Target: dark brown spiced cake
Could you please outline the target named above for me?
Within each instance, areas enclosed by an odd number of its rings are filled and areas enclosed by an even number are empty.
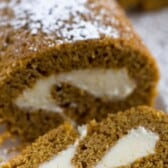
[[[119,110],[123,110],[133,106],[142,105],[152,105],[156,92],[156,87],[158,79],[158,70],[155,61],[133,29],[120,7],[112,0],[52,0],[48,1],[44,0],[1,0],[0,3],[0,114],[3,118],[11,132],[21,135],[24,139],[31,140],[41,135],[60,124],[65,120],[69,121],[75,124],[83,124],[92,119],[100,120],[107,115],[107,112],[115,113]]]
[[[168,115],[148,107],[138,107],[116,114],[111,114],[100,123],[92,121],[90,124],[78,128],[78,134],[71,126],[65,125],[54,130],[41,137],[29,147],[25,149],[21,155],[12,160],[7,163],[5,168],[167,168],[168,164],[167,160],[168,156]]]

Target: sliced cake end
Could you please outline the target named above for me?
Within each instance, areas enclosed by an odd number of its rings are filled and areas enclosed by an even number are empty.
[[[40,138],[31,146],[26,149],[18,158],[14,159],[7,164],[14,168],[53,168],[57,167],[64,168],[127,168],[133,168],[142,167],[146,168],[150,167],[154,168],[167,167],[168,149],[168,115],[148,107],[140,107],[136,108],[133,108],[124,112],[120,112],[117,114],[109,115],[107,118],[100,122],[92,121],[86,126],[78,127],[78,134],[72,130],[67,138],[64,137],[67,133],[60,131],[63,126],[53,131],[59,133],[58,137],[51,132]],[[57,139],[62,135],[61,145]],[[52,133],[52,140],[49,139]],[[60,145],[60,150],[57,150]]]

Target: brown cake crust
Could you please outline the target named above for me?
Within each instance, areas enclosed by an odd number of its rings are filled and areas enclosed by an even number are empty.
[[[168,7],[168,1],[166,0],[158,0],[160,1],[156,0],[118,0],[121,5],[122,6],[126,9],[133,9],[148,10],[157,10],[163,8]]]
[[[101,122],[91,121],[87,126],[87,133],[85,137],[79,141],[75,155],[72,160],[72,163],[75,168],[90,168],[95,167],[102,158],[107,151],[116,144],[117,141],[125,136],[130,130],[138,128],[140,126],[146,129],[151,131],[159,136],[159,140],[157,141],[155,149],[155,153],[139,159],[133,162],[131,165],[119,167],[120,168],[141,168],[139,167],[148,168],[167,168],[168,164],[167,162],[168,152],[168,131],[168,115],[162,112],[156,110],[150,107],[142,106],[143,107],[133,108],[124,112],[120,112],[116,114],[111,114]],[[64,125],[54,130],[41,137],[34,143],[30,147],[26,148],[22,154],[9,162],[7,165],[11,168],[37,168],[40,164],[44,163],[57,155],[58,151],[62,151],[67,148],[65,144],[73,144],[79,138],[78,134],[74,131],[70,125]]]
[[[0,54],[0,113],[7,124],[11,132],[19,134],[25,139],[32,140],[47,131],[59,125],[63,120],[59,114],[54,114],[49,111],[39,110],[30,113],[28,109],[21,109],[17,107],[12,102],[25,88],[33,86],[38,79],[48,76],[53,73],[58,74],[63,72],[67,72],[73,69],[100,68],[110,68],[119,69],[123,67],[127,68],[129,76],[136,81],[137,89],[127,99],[117,102],[93,98],[86,92],[75,87],[62,84],[62,88],[63,92],[57,100],[60,100],[59,104],[64,108],[66,114],[78,123],[85,123],[91,119],[95,118],[100,120],[107,115],[107,109],[111,108],[111,111],[116,112],[134,106],[147,104],[152,105],[156,92],[156,86],[159,76],[157,66],[151,55],[133,29],[126,17],[124,13],[114,1],[108,0],[99,1],[93,0],[87,0],[85,6],[88,12],[73,14],[71,19],[67,20],[62,20],[59,26],[54,23],[55,28],[52,29],[50,33],[44,31],[43,27],[47,29],[43,23],[39,29],[31,28],[31,26],[37,26],[38,21],[30,21],[30,16],[22,19],[26,24],[20,26],[22,20],[16,17],[12,11],[12,7],[3,8],[0,21]],[[96,24],[96,30],[98,34],[98,38],[93,38],[88,32],[84,35],[76,36],[71,35],[71,30],[79,30],[73,27],[80,27],[81,21],[91,24]],[[69,106],[69,101],[66,100],[76,99],[78,97],[80,109],[75,109]],[[64,32],[70,31],[66,37],[60,27],[65,27]],[[13,20],[18,24],[16,28],[13,24]],[[88,30],[87,25],[84,24],[84,30]],[[76,23],[72,21],[77,18]],[[86,105],[84,99],[88,100]],[[58,95],[54,91],[53,95]],[[106,32],[109,28],[110,32]],[[73,92],[69,94],[69,90]]]
[[[42,163],[49,160],[55,155],[59,153],[61,151],[67,148],[68,146],[73,144],[78,137],[78,133],[77,132],[70,124],[66,123],[64,124],[63,124],[56,129],[52,130],[45,135],[41,137],[39,137],[31,146],[25,147],[27,148],[22,151],[22,154],[17,157],[15,158],[17,159],[11,160],[8,164],[4,165],[10,168],[36,168]]]
[[[104,155],[107,150],[109,150],[110,146],[114,146],[118,140],[128,133],[132,129],[141,126],[153,132],[158,134],[160,138],[156,145],[155,154],[150,155],[137,160],[133,164],[126,166],[122,166],[118,168],[141,168],[139,167],[147,168],[151,167],[152,168],[159,168],[164,167],[164,168],[168,166],[167,160],[168,156],[168,142],[167,144],[168,136],[168,115],[162,112],[156,110],[150,107],[142,106],[143,107],[133,108],[124,112],[120,112],[116,114],[112,115],[111,114],[105,119],[99,123],[92,121],[88,127],[88,133],[86,137],[81,141],[76,153],[75,157],[73,158],[73,162],[76,167],[74,168],[82,168],[86,167],[87,168],[94,167],[101,159]]]

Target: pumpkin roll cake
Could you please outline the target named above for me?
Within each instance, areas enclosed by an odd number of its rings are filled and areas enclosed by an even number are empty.
[[[159,76],[157,66],[152,56],[133,29],[122,10],[115,1],[111,0],[52,0],[48,1],[44,0],[1,0],[0,3],[0,113],[11,132],[18,134],[25,139],[31,140],[58,126],[65,121],[75,124],[84,124],[92,119],[100,120],[107,115],[108,112],[115,113],[120,110],[124,110],[133,106],[144,105],[152,105],[156,92],[156,87]]]
[[[168,115],[148,107],[139,107],[137,108],[133,108],[124,112],[120,112],[116,114],[109,114],[109,116],[100,122],[92,121],[86,126],[78,127],[78,131],[73,130],[72,127],[67,125],[61,126],[41,137],[35,142],[24,150],[21,155],[5,164],[6,168],[81,168],[142,168],[164,168],[168,167],[168,161],[167,163],[168,153]]]
[[[148,10],[156,10],[161,9],[167,7],[168,7],[168,0],[118,0],[118,1],[122,7],[124,7],[126,9],[133,9]]]

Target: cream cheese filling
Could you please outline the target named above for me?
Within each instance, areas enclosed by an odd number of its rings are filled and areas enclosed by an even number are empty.
[[[74,144],[69,146],[68,148],[64,150],[59,153],[49,161],[45,162],[38,167],[41,168],[74,168],[73,163],[72,165],[71,161],[75,154],[77,147],[79,143],[87,134],[87,127],[85,126],[81,126],[83,127],[78,127],[79,133],[80,133],[80,137]]]
[[[156,134],[152,132],[147,130],[143,127],[139,127],[139,128],[131,130],[128,134],[119,140],[116,145],[111,148],[104,156],[101,161],[97,164],[95,168],[116,168],[121,166],[125,166],[129,165],[137,160],[141,158],[155,153],[155,148],[156,144],[159,139],[159,136]]]
[[[56,104],[56,100],[53,99],[51,93],[51,89],[53,85],[59,85],[62,83],[60,82],[65,82],[71,84],[71,85],[88,92],[89,93],[96,97],[106,97],[111,100],[113,101],[122,100],[124,99],[132,93],[136,87],[136,86],[135,82],[131,79],[130,78],[126,69],[115,70],[113,69],[86,69],[82,70],[75,70],[65,73],[61,73],[57,75],[53,74],[48,77],[42,78],[43,79],[38,79],[32,88],[28,88],[23,91],[14,101],[15,104],[20,108],[25,108],[33,110],[47,110],[52,112],[56,112],[60,113],[64,110]]]
[[[148,130],[143,127],[138,127],[137,129],[133,129],[126,135],[117,142],[115,146],[108,150],[101,160],[100,160],[96,166],[93,167],[98,168],[116,168],[122,166],[127,166],[136,161],[136,160],[149,155],[155,153],[155,148],[156,144],[159,139],[158,135]],[[62,151],[55,156],[49,161],[43,163],[38,167],[41,168],[75,168],[75,165],[72,164],[72,160],[75,155],[77,147],[80,141],[81,140],[87,135],[87,131],[86,126],[82,126],[84,127],[79,128],[80,135],[81,135],[79,139],[72,145],[71,145],[66,149]]]

